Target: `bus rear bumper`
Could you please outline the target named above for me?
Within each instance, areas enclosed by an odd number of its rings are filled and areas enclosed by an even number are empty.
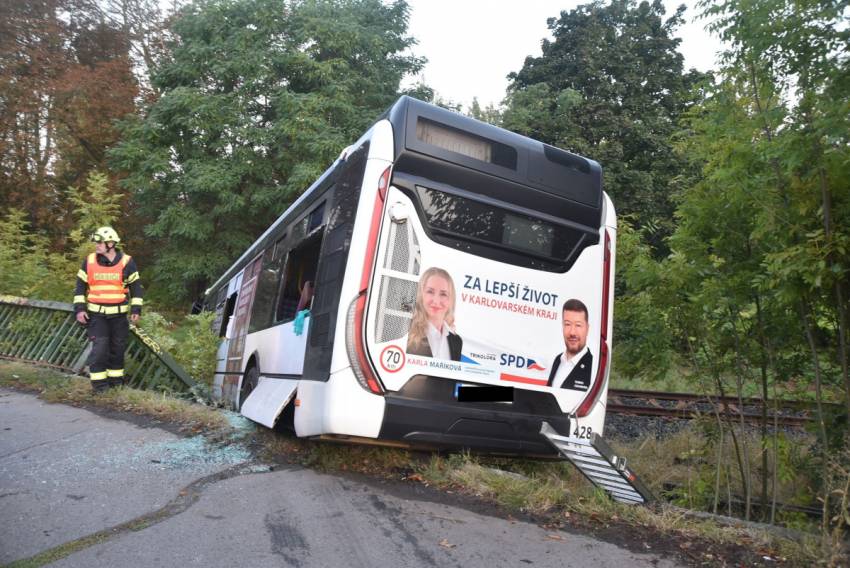
[[[569,435],[570,420],[562,413],[547,415],[488,408],[467,403],[415,399],[388,393],[385,398],[386,404],[379,438],[403,441],[411,445],[452,449],[466,449],[490,453],[557,457],[557,453],[540,433],[541,422],[546,421],[561,434]]]

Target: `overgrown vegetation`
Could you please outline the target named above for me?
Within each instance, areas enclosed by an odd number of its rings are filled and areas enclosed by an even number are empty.
[[[813,399],[817,405],[817,430],[800,488],[829,511],[828,462],[842,447],[850,404],[850,367],[847,323],[850,255],[850,112],[850,39],[844,2],[771,0],[754,5],[737,0],[703,0],[698,6],[728,48],[714,74],[685,74],[672,33],[681,22],[681,11],[665,19],[662,4],[616,1],[583,5],[549,22],[555,40],[544,42],[542,57],[530,58],[514,77],[502,123],[549,143],[580,150],[602,161],[608,186],[619,212],[615,366],[619,385],[675,385],[714,396]],[[725,456],[737,472],[745,517],[772,521],[770,503],[785,442],[772,434],[770,409],[763,413],[759,440],[751,440],[735,415],[718,422],[718,438],[733,445]],[[846,412],[831,415],[822,407],[825,401],[841,402]],[[748,459],[753,447],[759,451],[758,459]],[[705,492],[722,489],[711,482]]]

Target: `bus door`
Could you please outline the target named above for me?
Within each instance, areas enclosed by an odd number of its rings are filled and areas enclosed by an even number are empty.
[[[213,382],[213,397],[219,401],[222,397],[222,385],[227,367],[227,359],[229,351],[229,340],[232,335],[232,330],[234,322],[233,316],[236,308],[236,301],[241,283],[241,273],[221,289],[215,309],[216,317],[213,323],[213,329],[217,330],[218,335],[221,339],[216,352],[215,380]]]
[[[241,287],[238,294],[232,333],[229,339],[229,345],[226,370],[222,388],[222,395],[224,400],[228,400],[235,404],[238,396],[240,379],[242,373],[245,339],[255,294],[257,278],[262,265],[262,256],[259,256],[247,266],[243,274]]]

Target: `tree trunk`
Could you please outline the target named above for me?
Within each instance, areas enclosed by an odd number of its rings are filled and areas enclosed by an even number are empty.
[[[772,485],[772,494],[770,514],[770,525],[775,524],[775,517],[777,502],[777,485],[778,463],[779,458],[778,453],[778,398],[776,390],[776,384],[774,381],[773,392],[774,396],[773,419],[774,430],[772,439],[773,441],[773,456]]]
[[[810,310],[806,299],[800,299],[800,309],[804,324],[806,338],[811,352],[815,375],[816,401],[816,408],[821,444],[822,479],[826,480],[827,468],[828,441],[822,403],[821,373],[816,344],[814,336]],[[829,493],[825,490],[823,495],[822,524],[822,529],[826,532],[829,520]]]
[[[739,472],[741,476],[742,484],[745,494],[749,495],[749,485],[746,473],[744,467],[744,457],[741,450],[735,430],[733,417],[730,415],[728,405],[724,405],[724,411],[727,421],[730,425],[730,433],[735,451]],[[717,373],[713,373],[720,398],[725,398],[725,392],[723,388],[721,379]],[[729,499],[730,502],[729,506],[731,509],[731,487],[729,490],[730,494]],[[730,485],[731,483],[731,475],[730,477]]]
[[[719,494],[720,488],[721,474],[723,459],[724,431],[722,420],[717,407],[715,403],[713,406],[718,426],[719,435],[717,453],[717,459],[715,477],[715,483],[713,509],[713,513],[717,515],[718,509]],[[708,397],[710,402],[711,402],[710,397]]]
[[[741,440],[741,452],[738,452],[739,464],[742,474],[742,486],[744,491],[745,509],[745,519],[750,520],[752,493],[752,484],[748,450],[748,445],[746,439],[746,423],[744,415],[743,388],[743,379],[745,371],[740,358],[742,347],[736,324],[738,316],[731,307],[729,309],[736,349],[734,356],[737,370],[736,377],[736,392],[739,406],[738,415],[741,428],[742,439]]]
[[[838,319],[838,351],[845,390],[845,403],[849,414],[850,412],[850,373],[848,369],[848,360],[846,346],[846,337],[847,319],[840,278],[834,278],[833,289],[835,296]],[[835,264],[831,247],[832,239],[831,214],[831,197],[824,169],[820,167],[819,172],[819,180],[821,188],[823,217],[823,221],[828,253],[827,259],[830,270],[834,275]]]

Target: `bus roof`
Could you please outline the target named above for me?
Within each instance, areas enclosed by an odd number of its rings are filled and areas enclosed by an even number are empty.
[[[390,120],[397,135],[395,139],[395,156],[397,160],[405,152],[426,155],[534,188],[597,210],[603,208],[601,166],[595,161],[455,112],[407,96],[403,96],[381,116]]]

